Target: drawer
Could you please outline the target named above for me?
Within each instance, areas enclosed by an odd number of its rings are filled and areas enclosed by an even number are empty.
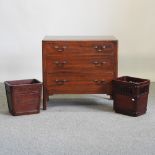
[[[78,55],[76,56],[69,57],[63,56],[65,57],[59,56],[47,56],[46,61],[46,66],[48,73],[59,70],[59,71],[72,70],[101,70],[113,71],[115,66],[114,65],[114,59],[115,58],[106,56],[104,57],[100,57],[95,55],[83,56]]]
[[[97,83],[97,84],[101,82],[102,83],[106,83],[107,81],[111,81],[114,77],[113,72],[104,72],[94,71],[96,70],[92,71],[92,70],[90,71],[65,71],[59,72],[59,71],[51,73],[47,73],[46,79],[47,85],[48,86],[54,85],[58,85],[72,83],[79,82],[83,81],[87,83],[88,82],[95,83],[93,84]]]
[[[117,43],[113,41],[80,41],[75,42],[63,41],[53,41],[51,42],[46,42],[43,44],[43,48],[46,54],[49,55],[63,55],[61,54],[70,55],[77,54],[88,55],[92,55],[96,54],[101,55],[113,55],[114,48],[116,47],[114,43]]]
[[[87,71],[88,72],[73,71],[75,72],[68,71],[70,72],[57,72],[50,74],[48,74],[46,81],[45,86],[46,84],[49,91],[50,89],[50,93],[53,92],[53,94],[65,93],[66,94],[70,93],[73,94],[79,94],[83,93],[87,94],[92,93],[90,94],[97,93],[105,93],[110,94],[111,92],[111,82],[114,77],[113,78],[113,73],[109,72],[105,73],[106,72],[98,73],[94,71],[92,75],[92,73]]]
[[[111,86],[111,82],[108,82],[108,81],[105,83],[100,82],[96,83],[92,81],[69,81],[63,84],[54,84],[54,83],[50,86],[48,88],[48,94],[97,94],[95,93],[100,94],[104,93],[108,94],[111,94],[112,91]]]

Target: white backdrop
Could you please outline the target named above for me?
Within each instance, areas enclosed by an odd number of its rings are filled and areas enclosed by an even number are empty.
[[[119,41],[119,76],[124,75],[138,76],[139,77],[148,78],[155,82],[155,73],[154,69],[155,63],[155,7],[155,0],[0,0],[0,81],[9,80],[31,78],[35,78],[42,79],[42,61],[41,44],[42,38],[46,35],[114,35]]]

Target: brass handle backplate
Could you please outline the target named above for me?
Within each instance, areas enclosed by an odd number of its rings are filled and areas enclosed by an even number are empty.
[[[60,67],[64,66],[67,62],[68,61],[54,61],[54,64]]]
[[[55,80],[56,84],[60,85],[64,85],[65,82],[68,82],[68,80],[63,79],[65,80],[59,80],[57,79]]]
[[[106,61],[100,61],[102,62],[98,61],[94,61],[93,64],[96,66],[100,66],[107,63]]]
[[[54,46],[54,47],[58,52],[62,52],[68,47],[66,46],[60,46],[62,47],[58,46]]]
[[[104,52],[105,49],[111,49],[112,47],[112,45],[110,44],[108,45],[95,45],[94,48],[94,50],[95,48],[97,52]]]
[[[105,48],[106,49],[107,48],[106,45],[101,46],[103,45],[96,45],[95,47],[94,45],[94,50],[95,48],[97,52],[103,52]]]

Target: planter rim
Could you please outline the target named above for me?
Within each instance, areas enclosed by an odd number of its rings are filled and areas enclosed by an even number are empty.
[[[36,79],[23,79],[21,80],[17,80],[5,81],[4,84],[11,86],[19,86],[32,85],[39,85],[43,83]],[[26,81],[33,81],[31,82],[36,81],[33,83],[23,83],[22,85],[22,80],[23,82]],[[11,82],[21,82],[19,85],[18,83],[16,84],[17,83],[14,84]]]
[[[150,80],[148,79],[144,79],[135,77],[127,76],[122,76],[120,77],[119,77],[113,80],[113,81],[120,82],[125,84],[129,84],[138,85],[145,84],[148,83],[146,84],[150,83]],[[138,82],[131,82],[123,80],[121,79],[124,78],[129,78],[133,79],[142,80]]]

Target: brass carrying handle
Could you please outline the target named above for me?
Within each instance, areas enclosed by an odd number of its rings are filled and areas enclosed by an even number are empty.
[[[93,83],[94,81],[97,85],[101,85],[106,83],[106,81],[104,80],[93,80]]]
[[[60,47],[58,46],[54,46],[54,47],[58,52],[62,52],[68,47],[64,46]]]
[[[63,79],[65,80],[56,80],[58,79],[55,80],[56,84],[61,85],[62,85],[66,82],[68,82],[68,80]]]
[[[57,61],[56,61],[53,63],[60,67],[65,65],[67,62],[68,61],[61,61],[63,62]]]

